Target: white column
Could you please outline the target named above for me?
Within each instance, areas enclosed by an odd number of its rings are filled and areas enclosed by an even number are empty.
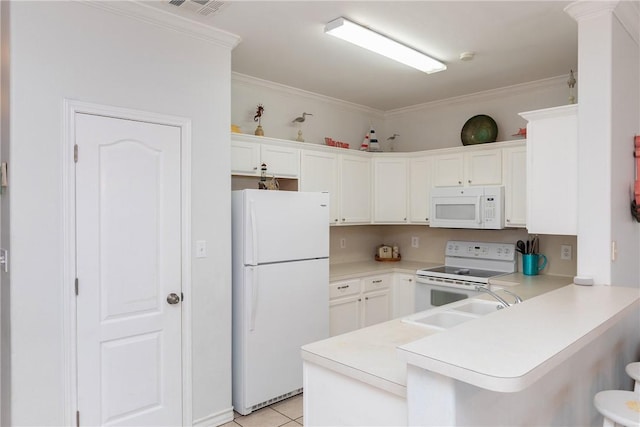
[[[593,278],[595,284],[640,286],[640,249],[638,245],[639,226],[630,213],[631,194],[630,189],[634,179],[633,136],[640,132],[640,56],[638,27],[640,8],[638,1],[579,1],[568,6],[565,11],[578,21],[578,72],[579,78],[578,145],[578,227],[577,276]]]

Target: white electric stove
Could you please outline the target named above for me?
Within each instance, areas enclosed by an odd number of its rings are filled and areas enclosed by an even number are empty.
[[[445,265],[417,271],[416,288],[416,309],[419,311],[478,295],[480,291],[476,290],[476,286],[488,287],[489,279],[512,273],[517,270],[515,244],[501,243],[459,241],[448,241],[445,248]]]

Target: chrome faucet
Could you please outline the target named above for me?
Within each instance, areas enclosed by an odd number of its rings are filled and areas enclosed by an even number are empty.
[[[495,299],[503,305],[497,307],[499,308],[497,309],[506,308],[512,305],[507,302],[507,301],[491,290],[487,287],[480,286],[476,286],[475,289],[477,291],[486,293],[490,295]],[[502,289],[502,291],[515,297],[515,304],[522,302],[522,299],[517,295],[509,291]]]

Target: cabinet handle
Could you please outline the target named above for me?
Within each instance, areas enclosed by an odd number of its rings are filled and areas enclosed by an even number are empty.
[[[365,297],[365,300],[368,300],[369,298],[370,297]]]
[[[345,286],[340,286],[336,289],[345,289],[349,288],[349,285],[343,285]]]
[[[254,167],[253,170],[257,170],[258,168],[259,167]]]
[[[506,219],[506,223],[507,221],[509,224],[510,220],[511,219]]]
[[[462,184],[462,181],[458,181],[458,184]]]
[[[371,283],[381,283],[382,281],[382,279],[377,279],[379,280],[375,280]]]
[[[343,223],[345,220],[345,218],[342,218]]]
[[[426,221],[430,221],[429,220],[428,216],[427,218],[425,218]]]
[[[471,183],[473,181],[469,180],[468,179],[468,183]]]
[[[361,302],[362,300],[363,299],[359,298],[358,301]]]
[[[334,222],[338,222],[338,218],[336,218],[335,217]]]
[[[404,220],[405,221],[408,219],[405,217]]]

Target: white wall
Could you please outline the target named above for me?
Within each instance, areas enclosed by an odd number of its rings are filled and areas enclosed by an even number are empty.
[[[527,125],[526,121],[519,116],[519,112],[568,104],[568,75],[449,99],[385,112],[380,111],[235,73],[232,80],[232,123],[240,126],[243,133],[253,134],[257,124],[253,120],[257,104],[262,103],[265,108],[262,124],[266,136],[295,141],[299,127],[290,122],[304,112],[314,113],[314,117],[308,117],[301,128],[306,142],[324,144],[324,136],[350,143],[350,148],[357,149],[370,125],[374,125],[382,150],[406,152],[461,146],[460,132],[465,122],[474,115],[486,114],[494,118],[498,126],[498,142],[519,138],[511,136]],[[386,139],[394,133],[400,134],[392,144]]]
[[[526,121],[517,114],[520,112],[568,104],[568,69],[567,75],[519,85],[497,89],[426,104],[386,112],[385,128],[389,134],[397,133],[401,135],[395,143],[397,151],[414,151],[461,146],[461,130],[468,119],[479,114],[488,115],[494,119],[498,127],[497,141],[507,141],[519,138],[513,136],[521,128],[526,127]]]
[[[193,367],[193,418],[197,420],[231,410],[230,347],[230,199],[229,195],[230,47],[102,10],[81,2],[12,2],[10,6],[10,103],[11,263],[11,425],[64,425],[64,421],[62,289],[71,283],[62,283],[63,252],[62,157],[62,110],[64,98],[186,117],[192,119],[192,241],[205,240],[209,242],[209,257],[192,261]]]
[[[243,75],[234,73],[232,80],[232,92],[231,115],[232,123],[241,127],[242,133],[253,134],[258,124],[253,120],[258,103],[264,105],[264,114],[261,122],[265,136],[288,140],[296,140],[298,130],[302,129],[305,142],[309,143],[324,144],[324,137],[330,137],[335,140],[349,143],[351,149],[358,149],[364,137],[372,125],[378,134],[384,134],[384,118],[381,111],[289,87]],[[305,122],[299,127],[291,122],[304,112],[311,113],[313,117],[307,117]]]

